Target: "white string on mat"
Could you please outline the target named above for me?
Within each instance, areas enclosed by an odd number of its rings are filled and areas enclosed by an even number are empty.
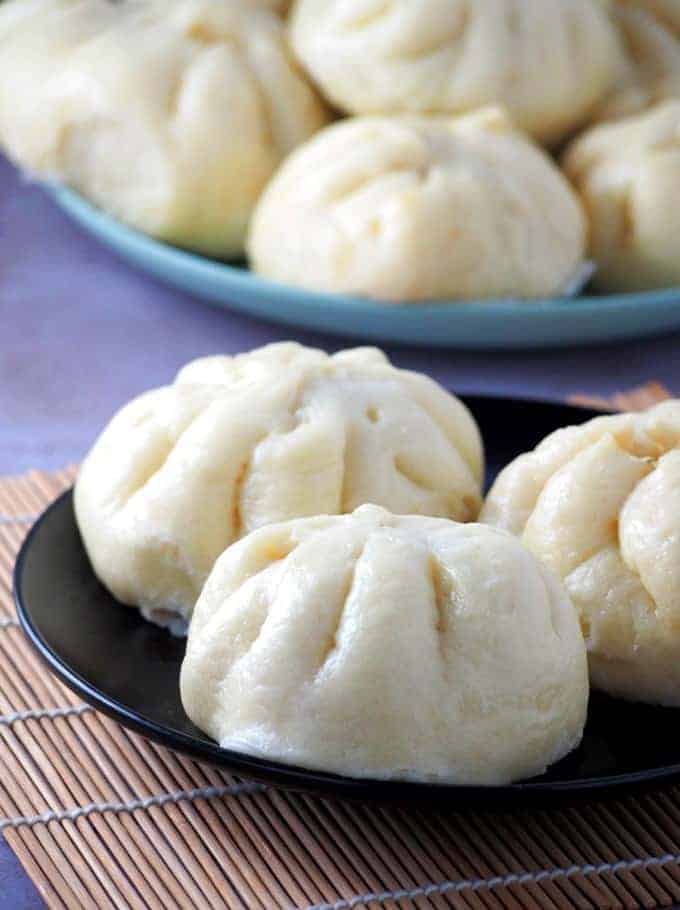
[[[326,903],[309,906],[303,910],[349,910],[368,903],[384,904],[389,901],[413,900],[419,897],[428,897],[453,892],[476,891],[513,885],[536,884],[546,880],[553,881],[557,879],[570,878],[578,874],[586,876],[624,872],[663,866],[673,863],[680,863],[680,854],[666,854],[640,859],[622,860],[612,863],[575,865],[536,872],[513,873],[503,876],[497,876],[487,879],[478,878],[427,884],[409,889],[370,893],[339,900],[333,903]]]
[[[103,814],[109,812],[116,814],[130,813],[155,807],[161,807],[166,804],[199,799],[208,799],[262,792],[267,788],[262,784],[251,782],[244,782],[231,785],[206,787],[189,790],[163,793],[125,802],[113,802],[93,803],[67,810],[48,811],[39,815],[0,819],[0,831],[10,828],[32,827],[39,824],[48,824],[52,822],[71,821],[93,814]]]
[[[90,705],[82,704],[82,705],[51,709],[40,709],[20,711],[0,716],[0,726],[5,726],[10,727],[17,723],[33,719],[37,720],[45,718],[50,719],[54,719],[71,716],[78,716],[90,711],[94,710]]]
[[[36,521],[39,516],[39,512],[34,514],[24,514],[16,515],[0,514],[0,526],[18,524],[31,524]]]
[[[0,630],[8,628],[15,627],[19,626],[19,621],[14,618],[2,618],[0,621]]]

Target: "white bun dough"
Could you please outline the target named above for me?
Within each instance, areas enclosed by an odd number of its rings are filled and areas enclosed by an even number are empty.
[[[352,114],[421,113],[457,114],[491,104],[505,105],[517,124],[542,141],[555,143],[582,124],[610,90],[618,72],[621,51],[617,33],[607,14],[608,4],[592,0],[378,0],[297,0],[291,12],[291,37],[296,54],[328,98],[340,108]]]
[[[680,401],[672,400],[643,413],[601,417],[579,426],[562,429],[547,437],[534,451],[519,457],[501,473],[488,496],[480,520],[518,534],[527,547],[560,576],[579,613],[589,652],[591,684],[618,697],[680,707]]]
[[[297,520],[258,530],[230,548],[217,562],[196,607],[181,675],[182,701],[189,717],[226,748],[305,767],[359,777],[437,781],[463,785],[498,785],[539,774],[579,744],[584,726],[588,694],[587,661],[576,614],[557,579],[508,534],[490,528],[422,517],[397,517],[375,506],[364,506],[349,516]]]
[[[284,163],[265,190],[253,217],[248,248],[252,268],[267,278],[314,290],[345,293],[392,301],[411,301],[515,296],[531,298],[562,293],[582,267],[585,247],[585,220],[577,197],[552,160],[513,127],[501,110],[488,109],[458,118],[420,117],[367,117],[350,119],[328,127],[299,148]]]
[[[230,543],[262,525],[301,516],[349,512],[365,502],[374,502],[402,513],[420,513],[467,520],[475,519],[481,504],[483,461],[480,437],[475,422],[463,404],[425,376],[395,369],[377,349],[352,349],[333,356],[292,343],[280,343],[234,357],[216,357],[195,361],[182,370],[173,385],[152,391],[129,403],[113,418],[82,465],[75,489],[76,514],[83,540],[98,577],[121,602],[140,607],[145,616],[170,625],[177,616],[187,620],[214,561]]]
[[[607,291],[630,291],[680,285],[680,112],[680,99],[664,102],[639,115],[592,128],[575,141],[566,154],[565,169],[581,197],[590,220],[590,253],[596,264],[594,280],[598,287]]]
[[[327,122],[327,113],[289,54],[282,21],[266,9],[233,0],[126,0],[122,4],[95,0],[55,0],[51,3],[11,0],[0,5],[0,142],[9,155],[29,173],[68,184],[124,222],[163,240],[223,258],[241,254],[248,220],[258,196],[283,157]]]
[[[287,14],[291,4],[291,0],[247,0],[248,3],[255,5],[263,6],[283,16]]]
[[[595,119],[600,120],[616,119],[638,113],[661,101],[680,97],[680,0],[618,0],[613,4],[614,18],[620,28],[623,48],[621,70],[613,91],[598,111]]]

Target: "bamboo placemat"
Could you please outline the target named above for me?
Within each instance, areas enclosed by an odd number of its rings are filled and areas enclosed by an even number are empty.
[[[240,908],[326,910],[468,907],[477,908],[598,908],[670,906],[680,901],[680,788],[668,787],[655,793],[562,809],[484,813],[431,812],[414,808],[378,808],[305,797],[242,781],[149,743],[89,708],[51,676],[34,655],[17,624],[11,598],[11,572],[18,547],[35,516],[73,479],[71,470],[51,475],[37,472],[0,481],[0,829],[50,908]]]

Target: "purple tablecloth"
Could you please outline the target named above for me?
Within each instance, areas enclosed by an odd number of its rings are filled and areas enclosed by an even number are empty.
[[[31,882],[2,836],[0,836],[0,910],[41,910],[45,905],[36,889]]]
[[[240,351],[292,335],[289,330],[209,307],[133,271],[74,227],[38,188],[21,181],[11,167],[0,158],[0,472],[21,471],[32,466],[57,467],[82,456],[98,430],[117,407],[139,391],[168,382],[180,365],[190,359],[207,353]],[[591,349],[521,353],[465,353],[401,348],[388,350],[397,364],[427,371],[444,384],[459,391],[484,391],[506,395],[562,398],[575,391],[605,394],[655,378],[680,392],[680,333],[657,340]],[[354,343],[300,332],[299,339],[331,350]]]
[[[142,390],[168,382],[181,364],[195,357],[216,352],[235,352],[291,336],[291,331],[208,307],[136,273],[71,225],[37,187],[29,185],[0,157],[0,473],[16,473],[32,467],[55,468],[79,459],[115,408]],[[445,352],[402,348],[388,350],[396,364],[428,372],[451,389],[531,397],[563,398],[572,393],[608,394],[656,378],[680,394],[680,334],[650,341],[589,349],[506,354]],[[41,904],[0,839],[0,908],[34,908]],[[332,350],[352,343],[301,332],[297,339]]]

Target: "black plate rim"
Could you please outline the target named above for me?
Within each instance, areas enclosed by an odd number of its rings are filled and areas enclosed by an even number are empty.
[[[113,699],[75,671],[53,649],[34,623],[23,595],[23,574],[26,561],[34,541],[52,512],[63,507],[73,494],[71,486],[46,507],[32,526],[20,548],[13,572],[13,595],[21,628],[42,661],[64,684],[91,705],[127,728],[156,743],[210,764],[222,767],[238,776],[288,788],[371,801],[396,799],[409,801],[457,800],[463,802],[488,802],[490,798],[516,801],[533,796],[576,795],[596,791],[600,793],[680,777],[680,763],[616,775],[556,781],[528,781],[493,787],[475,787],[402,780],[384,780],[348,777],[287,764],[221,748],[216,744],[206,743],[179,731],[166,727]]]

